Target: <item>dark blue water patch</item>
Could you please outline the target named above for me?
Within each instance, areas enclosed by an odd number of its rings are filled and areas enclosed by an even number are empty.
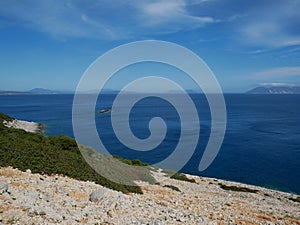
[[[20,120],[35,121],[46,125],[46,131],[45,135],[51,135],[64,134],[73,137],[72,124],[72,109],[73,95],[0,95],[0,111]]]
[[[272,96],[226,95],[228,118],[227,130],[223,145],[216,159],[210,167],[205,171],[200,173],[195,165],[198,165],[197,157],[193,157],[189,163],[182,171],[205,176],[215,177],[230,180],[280,189],[281,190],[299,193],[300,181],[299,177],[300,173],[300,166],[299,162],[300,158],[300,120],[299,116],[300,110],[299,104],[300,96]]]
[[[138,101],[130,111],[129,122],[126,118],[122,118],[122,123],[129,123],[131,131],[138,139],[145,139],[150,136],[149,123],[152,118],[159,117],[166,123],[167,131],[165,138],[157,147],[149,151],[144,151],[134,150],[123,145],[116,136],[111,123],[111,114],[98,115],[96,119],[98,132],[102,141],[107,149],[111,154],[132,159],[139,159],[152,164],[158,163],[171,154],[176,147],[180,134],[180,119],[176,109],[165,100],[155,97],[149,97]],[[117,130],[122,125],[120,124]]]
[[[211,124],[210,111],[205,96],[195,94],[190,96],[196,104],[201,124],[199,143],[192,157],[182,170],[184,172],[197,175],[213,177],[263,186],[300,194],[300,104],[300,95],[245,95],[241,94],[225,95],[228,119],[226,133],[223,144],[215,160],[207,170],[199,172],[198,167],[210,134]],[[115,95],[108,94],[99,98],[96,106],[95,113],[96,124],[102,140],[112,153],[128,158],[138,158],[146,162],[155,163],[171,153],[176,145],[180,132],[180,124],[178,116],[172,107],[165,102],[154,99],[146,99],[135,107],[132,111],[130,122],[133,133],[140,138],[145,138],[149,136],[148,123],[151,116],[159,116],[164,118],[168,126],[168,132],[166,138],[157,151],[153,150],[144,155],[144,152],[130,152],[130,149],[126,149],[115,136],[111,125],[110,114],[98,114],[97,111],[104,108],[111,108]],[[0,95],[0,111],[18,119],[40,122],[46,124],[46,135],[64,134],[73,137],[72,118],[72,111],[73,95]],[[86,133],[90,132],[87,127]]]

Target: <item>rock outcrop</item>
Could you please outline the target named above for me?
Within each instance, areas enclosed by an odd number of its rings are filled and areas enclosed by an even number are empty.
[[[8,183],[0,182],[0,194],[2,194],[8,191],[8,185],[9,187]]]
[[[34,122],[31,122],[19,120],[14,119],[16,120],[10,121],[3,121],[3,125],[9,128],[22,129],[26,131],[27,132],[42,134],[45,132],[45,128],[43,124],[38,123]]]

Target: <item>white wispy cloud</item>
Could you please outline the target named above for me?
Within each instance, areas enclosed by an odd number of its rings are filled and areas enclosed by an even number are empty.
[[[284,27],[279,23],[272,21],[265,21],[267,22],[255,23],[249,24],[242,28],[241,32],[243,33],[242,37],[246,38],[246,41],[253,44],[260,46],[273,47],[277,48],[282,47],[297,45],[300,45],[300,36],[289,34],[284,31]]]
[[[70,1],[49,0],[37,1],[36,0],[20,1],[13,0],[11,1],[0,1],[0,15],[15,21],[15,25],[22,26],[27,28],[34,29],[51,34],[51,35],[61,37],[78,37],[105,36],[109,37],[113,34],[109,28],[102,24],[91,23],[83,13],[82,10]],[[102,25],[101,29],[98,28]]]
[[[144,2],[140,4],[142,11],[144,11],[144,13],[150,16],[167,17],[171,17],[175,16],[179,14],[184,14],[185,12],[184,7],[185,9],[185,2],[183,1],[158,1],[156,2]]]
[[[292,87],[296,86],[295,84],[287,83],[276,83],[272,82],[274,83],[262,83],[258,84],[261,86],[270,87],[278,87],[287,86]]]
[[[205,2],[209,2],[220,1],[218,0],[188,0],[187,2],[191,5],[196,5],[201,4]]]
[[[258,6],[251,11],[247,19],[243,21],[240,25],[238,29],[239,36],[241,41],[256,46],[264,47],[269,48],[279,48],[283,47],[300,45],[300,34],[295,27],[300,27],[300,16],[299,11],[300,5],[300,1],[278,1],[273,3],[262,6]]]
[[[290,77],[299,76],[300,78],[300,67],[281,67],[277,68],[273,68],[271,69],[258,72],[255,73],[250,76],[251,79],[271,79],[282,78],[286,78]]]
[[[204,26],[208,24],[216,22],[215,18],[209,17],[201,17],[189,15],[186,8],[187,6],[187,1],[181,0],[167,1],[169,0],[161,0],[153,2],[141,2],[136,5],[139,10],[142,26],[149,27],[154,27],[162,29],[165,32],[170,32],[182,30],[188,30],[193,29]]]
[[[227,19],[229,22],[241,19],[242,18],[247,17],[247,14],[234,14],[228,17],[230,18]]]
[[[32,0],[22,1],[13,0],[9,1],[0,1],[0,16],[13,21],[17,21],[16,25],[45,32],[58,37],[82,37],[95,38],[118,39],[126,38],[130,36],[134,36],[174,32],[183,30],[194,29],[216,21],[211,17],[199,17],[190,15],[187,9],[187,5],[192,4],[190,0],[176,0],[170,1],[164,0],[150,1],[146,0],[136,1],[123,1],[117,0],[113,1],[103,0],[90,3],[85,1],[65,0]],[[197,1],[198,5],[206,0]],[[194,0],[193,4],[197,4]]]

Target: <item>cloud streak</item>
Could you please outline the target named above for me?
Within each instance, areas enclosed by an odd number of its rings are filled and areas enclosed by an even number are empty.
[[[269,87],[278,87],[287,86],[292,87],[297,86],[295,84],[285,83],[260,83],[260,86]]]
[[[281,67],[279,68],[275,68],[258,72],[251,75],[250,78],[253,79],[257,80],[258,79],[269,79],[282,78],[295,77],[300,77],[300,67]]]
[[[286,1],[280,0],[270,4],[265,0],[254,0],[253,4],[248,3],[244,8],[232,0],[225,1],[213,0],[142,0],[138,1],[130,0],[96,0],[92,2],[88,2],[81,0],[29,0],[25,1],[11,0],[9,1],[0,1],[0,17],[4,18],[0,23],[0,28],[6,26],[15,26],[28,28],[49,34],[59,39],[78,38],[113,40],[122,39],[139,39],[144,37],[157,38],[161,35],[194,30],[198,33],[193,35],[199,39],[217,39],[222,44],[227,44],[226,42],[234,41],[234,47],[243,48],[254,54],[259,54],[263,51],[293,46],[300,46],[300,16],[298,12],[300,7],[300,1]]]
[[[52,1],[47,0],[39,1],[29,0],[25,2],[12,0],[8,2],[4,1],[0,1],[0,15],[12,20],[18,21],[18,25],[28,28],[37,30],[48,33],[54,36],[61,37],[89,37],[93,35],[98,36],[111,36],[111,33],[108,28],[104,29],[104,24],[102,29],[96,29],[98,26],[87,21],[82,11],[77,7],[69,2],[56,0]]]
[[[141,14],[145,26],[151,26],[149,27],[158,26],[163,26],[166,28],[170,28],[170,26],[176,27],[176,29],[180,29],[184,30],[188,29],[192,29],[203,26],[210,23],[217,22],[211,17],[202,17],[192,16],[188,13],[186,9],[187,5],[187,1],[179,0],[170,1],[164,0],[153,2],[142,2],[137,5]]]
[[[165,0],[149,1],[145,0],[141,1],[110,1],[106,0],[98,1],[89,4],[85,1],[65,0],[45,0],[41,1],[35,0],[22,1],[13,0],[9,1],[0,1],[0,16],[9,20],[18,21],[17,25],[51,34],[56,37],[67,37],[114,39],[121,39],[145,35],[165,33],[170,33],[202,27],[216,21],[211,17],[207,16],[203,17],[190,15],[187,10],[188,0],[179,0],[169,1]],[[196,3],[201,5],[201,2]]]
[[[300,16],[299,11],[300,5],[300,1],[278,1],[271,4],[267,2],[268,4],[259,5],[250,12],[249,13],[248,18],[241,23],[238,29],[238,33],[240,34],[241,41],[249,44],[255,46],[270,48],[278,48],[291,46],[300,45],[300,34],[299,29],[295,29],[296,27],[300,27]]]

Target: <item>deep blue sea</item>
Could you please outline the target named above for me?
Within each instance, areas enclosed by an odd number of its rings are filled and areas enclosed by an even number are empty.
[[[207,170],[203,172],[198,172],[198,166],[209,137],[211,124],[210,111],[205,96],[198,94],[191,94],[192,98],[196,104],[201,124],[200,140],[192,158],[181,170],[186,173],[217,178],[257,185],[300,194],[300,95],[258,95],[236,94],[226,94],[225,98],[227,110],[227,129],[223,144],[217,157]],[[95,112],[96,123],[101,139],[110,152],[128,158],[136,158],[151,163],[156,163],[171,153],[177,144],[180,133],[180,124],[179,117],[174,108],[164,100],[153,97],[138,102],[132,110],[130,117],[130,125],[133,133],[140,138],[147,138],[149,134],[148,123],[153,116],[161,116],[167,124],[168,130],[164,142],[154,150],[146,152],[138,152],[128,149],[121,144],[116,137],[110,123],[110,114],[99,114]],[[0,111],[18,119],[38,122],[46,124],[46,135],[64,134],[73,137],[72,118],[72,111],[73,95],[0,95]],[[110,108],[114,99],[115,95],[106,95],[97,103],[96,110]]]

